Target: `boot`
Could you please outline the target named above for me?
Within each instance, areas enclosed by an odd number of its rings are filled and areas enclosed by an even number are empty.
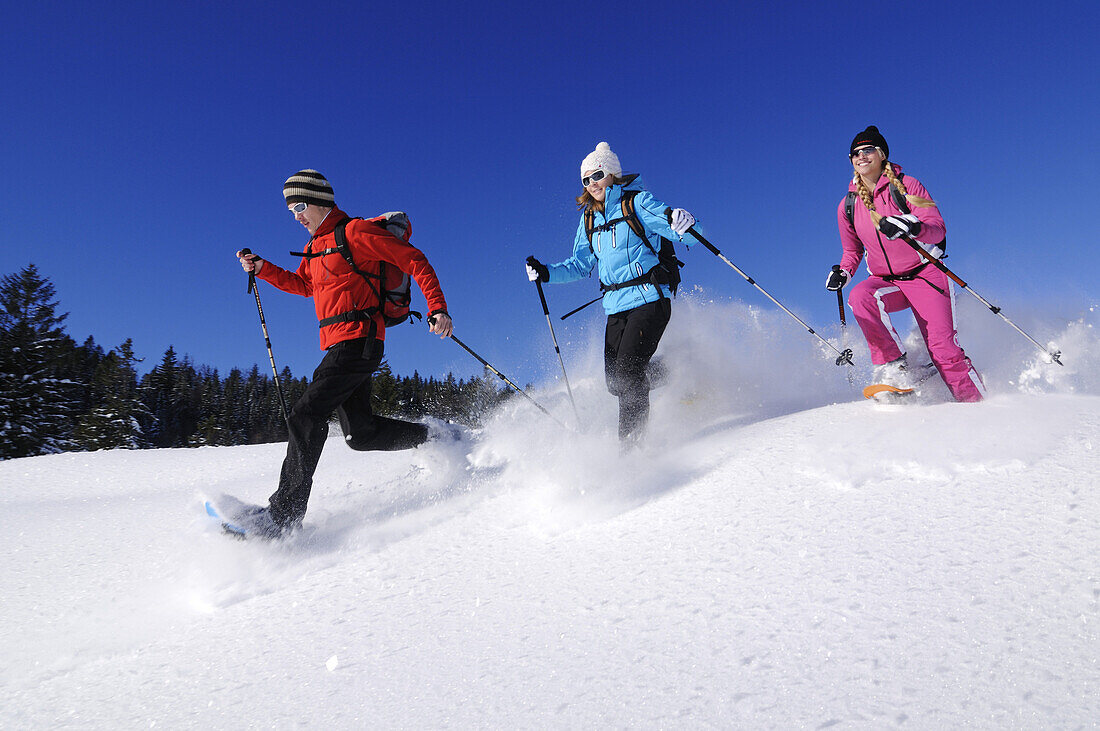
[[[873,383],[888,385],[900,389],[910,389],[914,387],[908,371],[906,356],[904,353],[898,358],[887,363],[875,366],[872,379]]]

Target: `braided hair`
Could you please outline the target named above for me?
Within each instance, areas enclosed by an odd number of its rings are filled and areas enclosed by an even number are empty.
[[[907,202],[916,207],[936,207],[934,201],[918,196],[909,194],[901,180],[897,175],[890,161],[885,161],[884,166],[884,173],[887,177],[890,184],[894,186],[905,198]],[[873,221],[877,227],[882,217],[876,210],[872,192],[867,186],[860,175],[856,172],[854,179],[857,194],[869,212]]]

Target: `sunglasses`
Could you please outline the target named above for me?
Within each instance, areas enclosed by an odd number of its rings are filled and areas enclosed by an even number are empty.
[[[861,157],[870,157],[877,151],[878,147],[867,147],[856,150],[849,155],[853,159]]]
[[[296,215],[302,213],[307,207],[309,203],[303,202],[298,202],[289,207],[289,209],[292,213]]]
[[[605,177],[605,172],[601,170],[597,170],[590,175],[582,178],[582,186],[586,187],[592,182],[597,182],[601,180]]]

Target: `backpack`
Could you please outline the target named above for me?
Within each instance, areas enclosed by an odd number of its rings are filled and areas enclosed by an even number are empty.
[[[589,209],[584,212],[584,225],[590,249],[592,249],[592,237],[594,232],[609,230],[617,223],[625,221],[631,229],[659,259],[659,264],[649,272],[626,282],[608,285],[601,281],[601,290],[612,291],[630,286],[649,283],[667,285],[674,296],[682,279],[679,269],[685,265],[676,256],[673,242],[660,235],[660,248],[656,251],[647,237],[647,233],[637,216],[633,200],[639,191],[635,190],[624,190],[620,200],[621,217],[610,220],[599,226],[595,226],[593,210]],[[633,181],[637,176],[626,177],[624,185]],[[671,222],[671,209],[666,208],[665,215]]]
[[[911,213],[911,210],[904,195],[890,182],[888,186],[895,204],[900,210],[903,215]],[[858,194],[853,191],[849,191],[846,196],[844,205],[845,215],[850,224],[854,225],[854,210]],[[925,247],[935,258],[946,258],[946,236],[944,241],[930,247]],[[903,174],[897,173],[898,181],[902,180]],[[934,253],[938,247],[940,254]]]
[[[421,313],[410,310],[411,298],[410,277],[396,266],[380,261],[375,262],[378,266],[377,272],[361,270],[355,262],[346,239],[346,227],[353,218],[346,218],[337,224],[334,231],[336,247],[319,252],[313,252],[307,248],[306,252],[290,252],[291,255],[306,258],[322,257],[332,253],[340,253],[353,271],[363,277],[378,296],[378,306],[346,312],[318,321],[321,328],[343,322],[363,322],[372,320],[374,313],[380,312],[386,327],[403,323],[412,315],[422,320]],[[400,242],[408,244],[411,233],[411,224],[404,212],[391,212],[369,219],[360,219],[373,223]]]
[[[393,265],[378,260],[378,273],[362,270],[356,265],[347,242],[346,227],[352,219],[348,218],[340,222],[335,229],[336,249],[345,259],[353,271],[362,276],[375,291],[378,296],[379,305],[376,309],[380,310],[386,328],[406,322],[412,314],[418,319],[422,319],[421,313],[411,310],[411,285],[409,275]],[[411,236],[411,224],[405,212],[390,212],[368,219],[361,219],[377,225],[398,240],[407,244]],[[376,284],[371,280],[378,280]]]

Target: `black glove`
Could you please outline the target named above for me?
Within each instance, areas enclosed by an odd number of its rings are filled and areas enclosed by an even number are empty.
[[[826,286],[827,290],[832,291],[837,291],[843,288],[850,279],[849,273],[838,265],[833,265],[831,270],[827,277]]]
[[[882,219],[879,223],[879,231],[889,239],[893,240],[899,238],[904,235],[913,238],[919,235],[921,228],[921,222],[916,216],[910,213],[899,216],[888,216]]]
[[[529,277],[532,281],[536,280],[544,282],[549,282],[549,273],[548,268],[533,256],[528,256],[526,262]]]

